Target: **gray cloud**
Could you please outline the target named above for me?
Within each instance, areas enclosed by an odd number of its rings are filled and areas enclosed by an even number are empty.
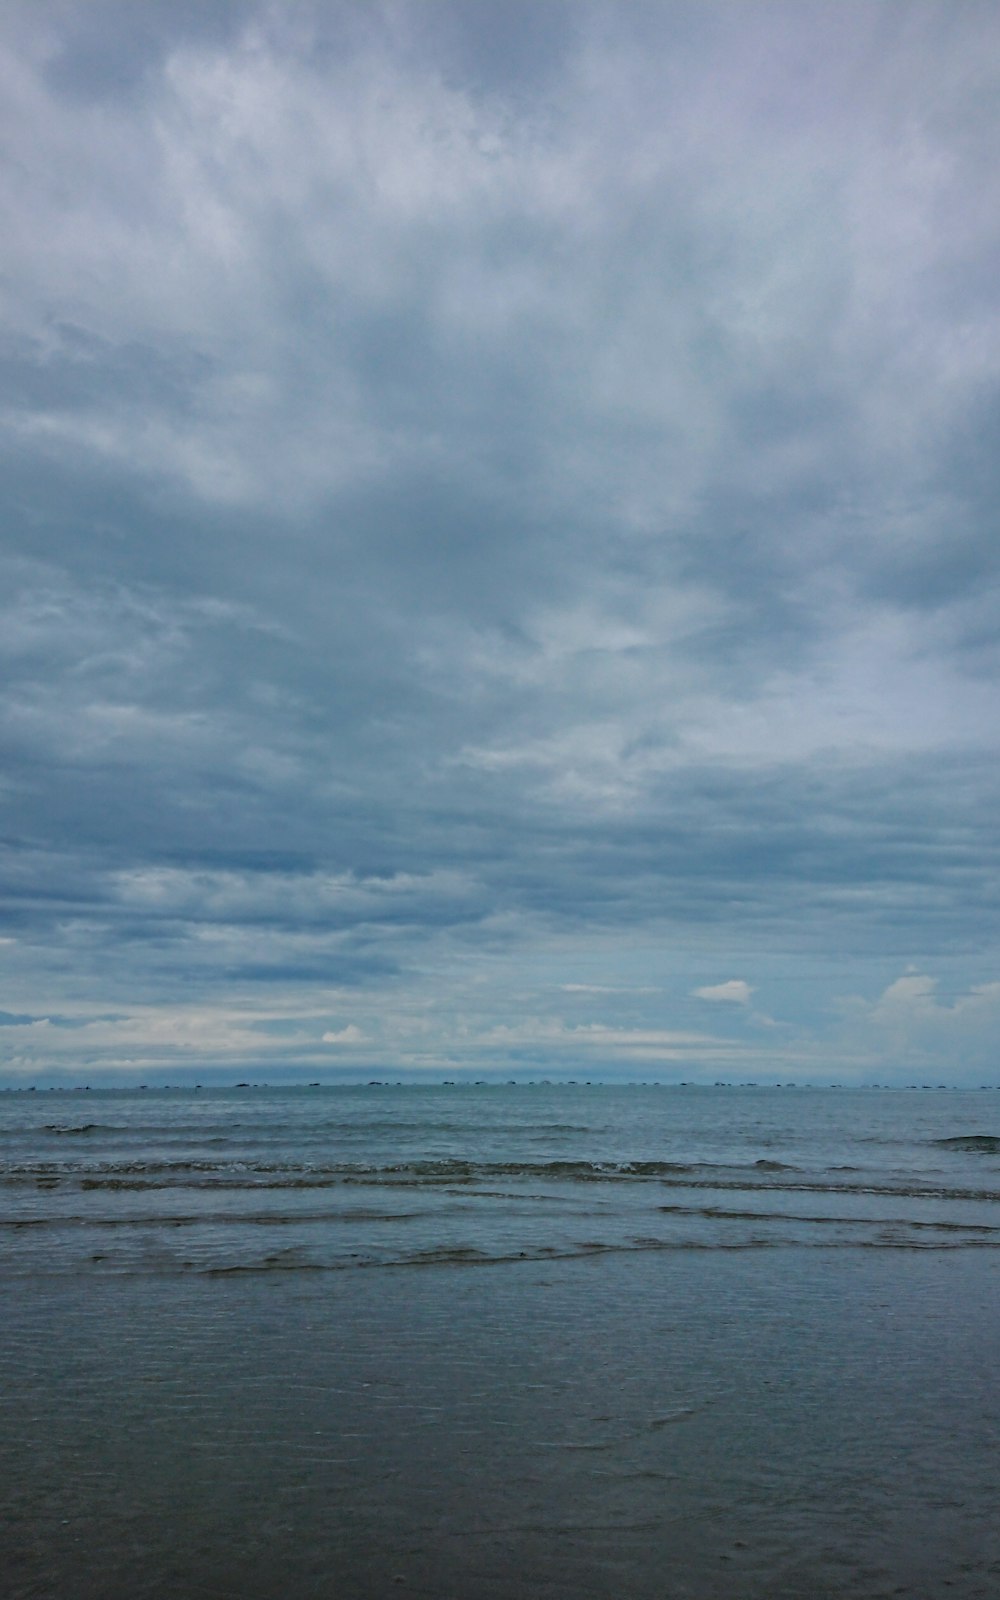
[[[96,1061],[134,1061],[144,1023],[160,1051],[189,998],[217,1019],[200,1037],[227,1062],[230,1008],[266,991],[289,1070],[329,1037],[426,1067],[503,1049],[562,1059],[578,1040],[560,1005],[613,1005],[623,1065],[699,1026],[692,996],[737,969],[772,1018],[793,1023],[803,1064],[842,1049],[877,1070],[892,1042],[875,1002],[911,960],[970,994],[997,974],[996,546],[998,34],[984,8],[930,4],[854,8],[444,4],[10,6],[3,22],[5,307],[0,328],[2,512],[0,867],[10,1015],[94,1017]],[[543,968],[530,1039],[502,1032]],[[939,1041],[978,1010],[915,1017]],[[749,1014],[718,1056],[755,1051]],[[844,1035],[836,996],[868,994]],[[42,1045],[11,1070],[44,1070]],[[671,987],[655,960],[685,967]]]

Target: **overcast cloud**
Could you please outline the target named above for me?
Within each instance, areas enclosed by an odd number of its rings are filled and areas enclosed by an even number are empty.
[[[999,938],[1000,17],[992,3],[600,3],[512,0],[252,4],[233,0],[7,0],[0,23],[0,527],[0,1070],[10,1081],[486,1074],[801,1081],[997,1081]]]

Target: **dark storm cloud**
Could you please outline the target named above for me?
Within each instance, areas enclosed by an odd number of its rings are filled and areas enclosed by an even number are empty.
[[[6,305],[0,330],[2,567],[0,704],[4,1002],[41,1040],[72,999],[93,1028],[95,1059],[125,1063],[168,1048],[171,1015],[192,1049],[249,1051],[252,1035],[228,1008],[266,990],[287,1061],[314,1062],[313,1049],[363,1046],[427,1065],[479,1048],[571,1049],[549,1004],[519,1042],[508,1033],[520,971],[572,986],[595,950],[697,946],[703,965],[679,992],[756,988],[732,963],[785,952],[790,1014],[799,956],[967,963],[948,980],[983,989],[961,1014],[894,990],[916,1027],[985,1026],[996,947],[996,419],[1000,380],[997,326],[996,28],[980,7],[457,5],[14,5],[4,18]],[[642,1025],[621,1059],[671,1034],[672,1017],[637,999]],[[836,1044],[820,1007],[801,1023],[803,1057]],[[883,1045],[876,1003],[851,1015]]]

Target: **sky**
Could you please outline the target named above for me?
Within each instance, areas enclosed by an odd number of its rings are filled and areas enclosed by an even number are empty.
[[[960,1084],[1000,1081],[1000,693],[1000,13],[991,0],[747,3],[556,0],[5,0],[0,38],[0,1080],[9,1084],[475,1077]]]

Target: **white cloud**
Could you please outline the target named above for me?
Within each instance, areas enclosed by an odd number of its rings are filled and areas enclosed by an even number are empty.
[[[941,995],[939,980],[928,974],[911,970],[889,984],[873,1003],[856,996],[844,1003],[847,1041],[869,1052],[873,1063],[903,1075],[932,1073],[943,1080],[953,1080],[956,1070],[962,1074],[979,1073],[995,1080],[997,1059],[996,1042],[1000,1028],[1000,981],[980,983],[946,997]]]
[[[589,995],[622,994],[645,995],[654,994],[660,992],[655,986],[641,985],[618,985],[575,983],[564,983],[558,986],[562,993]]]
[[[358,1026],[354,1024],[350,1024],[341,1029],[324,1032],[322,1036],[322,1042],[326,1044],[351,1045],[366,1042],[366,1037]]]
[[[742,1005],[748,1004],[755,989],[744,980],[734,979],[715,985],[703,986],[692,991],[693,995],[702,1000]]]
[[[903,1016],[942,1010],[935,997],[938,984],[936,979],[923,974],[911,974],[897,979],[884,990],[872,1011],[873,1019],[879,1022],[893,1022]]]

